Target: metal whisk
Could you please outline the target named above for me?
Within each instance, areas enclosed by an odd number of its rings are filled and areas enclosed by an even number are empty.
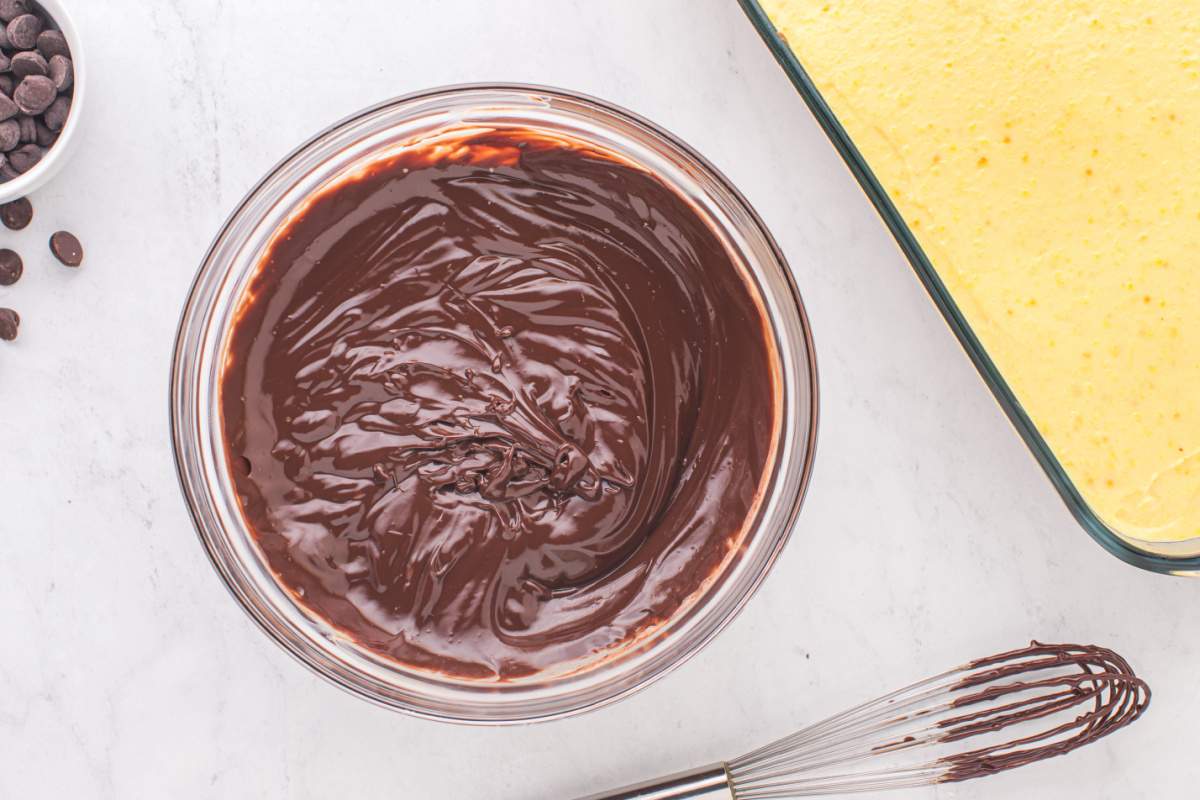
[[[1137,719],[1149,704],[1150,690],[1121,656],[1103,647],[1032,643],[1029,647],[980,659],[856,707],[731,761],[612,792],[595,795],[582,800],[771,800],[917,787],[981,777],[1062,754],[1099,739]]]

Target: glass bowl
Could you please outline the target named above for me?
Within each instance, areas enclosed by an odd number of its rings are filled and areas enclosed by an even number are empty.
[[[793,528],[812,470],[817,422],[817,380],[811,335],[800,297],[781,253],[748,203],[711,165],[671,135],[627,111],[572,93],[532,86],[492,85],[442,88],[396,99],[363,111],[321,133],[283,160],[243,200],[215,239],[194,282],[180,322],[171,377],[171,416],[174,450],[181,486],[203,545],[225,584],[259,627],[312,670],[360,697],[422,717],[469,723],[502,723],[552,719],[609,703],[650,683],[695,653],[734,617],[767,573]],[[242,516],[226,456],[218,396],[226,343],[235,308],[271,236],[315,191],[375,159],[454,127],[507,126],[546,130],[600,147],[645,167],[678,192],[712,227],[762,299],[776,351],[780,425],[766,493],[744,538],[697,597],[659,627],[617,652],[576,669],[504,682],[459,679],[410,667],[368,650],[306,608],[275,579]]]

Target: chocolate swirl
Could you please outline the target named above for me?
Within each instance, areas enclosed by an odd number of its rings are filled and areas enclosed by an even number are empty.
[[[527,130],[468,132],[393,157],[319,195],[278,234],[248,291],[232,333],[222,388],[224,429],[244,513],[278,578],[316,612],[368,647],[414,666],[471,678],[506,679],[592,660],[678,613],[732,556],[762,495],[778,416],[771,347],[759,302],[720,241],[686,201],[650,174],[603,153]]]

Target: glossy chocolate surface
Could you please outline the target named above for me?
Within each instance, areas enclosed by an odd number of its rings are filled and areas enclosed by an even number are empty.
[[[478,131],[392,157],[318,195],[278,234],[245,295],[229,343],[221,397],[224,431],[243,512],[278,579],[310,608],[365,646],[412,666],[470,678],[507,679],[587,661],[631,642],[687,605],[718,573],[747,534],[767,485],[779,416],[774,348],[756,295],[718,239],[686,201],[653,176],[608,154],[528,130]]]

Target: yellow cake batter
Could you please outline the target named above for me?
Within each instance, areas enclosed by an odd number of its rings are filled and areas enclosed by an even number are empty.
[[[763,4],[887,190],[992,357],[1079,490],[1100,517],[1126,536],[1164,543],[1200,537],[1200,13],[1190,0],[1059,0],[892,0],[854,1],[764,0]]]

